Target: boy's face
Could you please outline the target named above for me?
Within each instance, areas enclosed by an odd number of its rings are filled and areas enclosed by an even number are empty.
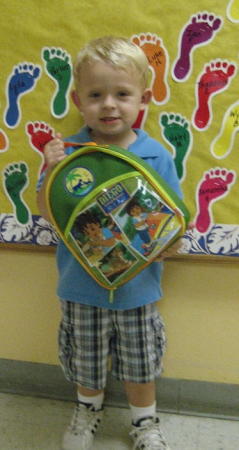
[[[84,230],[85,234],[86,234],[92,239],[96,239],[101,237],[102,235],[102,231],[100,225],[97,223],[89,223],[85,225]]]
[[[130,215],[134,217],[134,216],[136,217],[140,215],[142,211],[142,208],[140,206],[136,205],[134,205],[130,210]]]
[[[149,89],[143,90],[139,75],[132,67],[127,70],[116,68],[110,64],[98,61],[89,64],[85,63],[82,67],[80,75],[78,92],[74,91],[72,94],[73,101],[84,116],[85,122],[92,130],[92,137],[100,143],[107,143],[122,142],[130,142],[135,135],[131,128],[137,118],[140,108],[151,100],[151,92]]]

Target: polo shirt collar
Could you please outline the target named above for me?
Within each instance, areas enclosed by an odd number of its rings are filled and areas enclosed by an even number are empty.
[[[129,146],[128,150],[133,153],[140,157],[144,158],[157,157],[158,155],[158,151],[155,147],[155,146],[150,145],[147,141],[149,138],[148,134],[143,130],[141,129],[134,129],[135,132],[137,136],[137,139],[131,144]],[[77,136],[80,136],[82,142],[86,141],[86,142],[91,140],[89,130],[90,129],[86,126],[82,128]]]

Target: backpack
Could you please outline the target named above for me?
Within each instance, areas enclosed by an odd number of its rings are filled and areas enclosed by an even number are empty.
[[[140,158],[126,150],[113,145],[100,146],[94,143],[79,144],[66,142],[64,146],[75,146],[76,150],[56,166],[51,173],[46,189],[46,198],[48,211],[52,222],[59,236],[77,260],[94,279],[102,286],[111,291],[110,302],[115,289],[128,281],[159,256],[161,252],[183,235],[189,220],[189,213],[183,202],[153,168]]]

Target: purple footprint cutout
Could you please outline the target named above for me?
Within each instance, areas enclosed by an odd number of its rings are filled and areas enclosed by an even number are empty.
[[[21,117],[20,102],[20,97],[24,94],[32,90],[35,86],[36,81],[39,77],[41,72],[41,68],[30,63],[22,63],[15,67],[13,72],[8,79],[6,97],[7,95],[7,105],[4,120],[7,127],[13,128],[17,126],[19,122]]]
[[[205,13],[198,13],[198,16],[192,16],[191,23],[187,24],[182,32],[181,39],[179,46],[179,54],[174,66],[172,74],[173,78],[177,81],[185,81],[189,76],[191,72],[192,68],[191,56],[194,49],[199,46],[204,45],[212,40],[214,36],[216,31],[218,31],[222,23],[221,19],[217,17],[217,19],[213,14]]]

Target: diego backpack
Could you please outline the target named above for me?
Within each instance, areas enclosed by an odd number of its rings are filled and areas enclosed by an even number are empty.
[[[98,283],[111,291],[110,302],[113,298],[113,291],[133,277],[159,256],[161,252],[168,247],[184,234],[189,218],[189,212],[183,202],[153,168],[140,158],[128,151],[112,145],[99,146],[94,143],[79,144],[66,142],[65,146],[73,146],[77,149],[53,169],[46,188],[46,198],[48,210],[51,220],[59,236],[77,260]]]

